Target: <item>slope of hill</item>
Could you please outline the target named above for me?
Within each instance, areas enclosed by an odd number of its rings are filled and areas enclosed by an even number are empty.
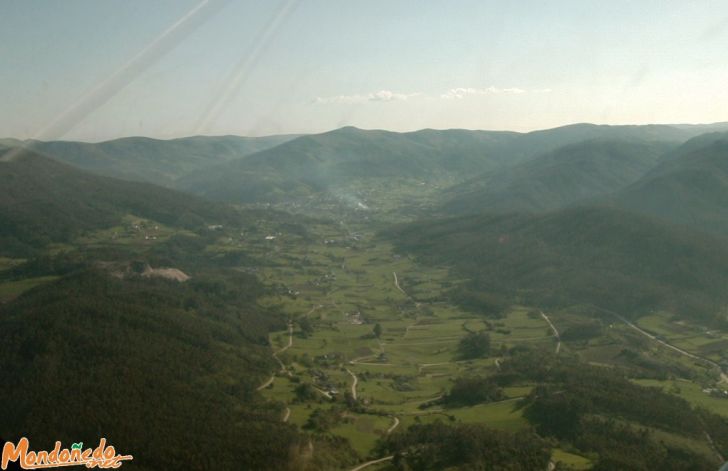
[[[142,137],[131,137],[96,143],[89,143],[66,141],[41,142],[37,141],[25,142],[25,146],[38,152],[85,170],[101,175],[135,181],[142,181],[170,187],[177,178],[222,162],[243,157],[281,144],[296,137],[295,134],[263,137],[213,136],[197,136],[168,140],[160,140]]]
[[[237,214],[233,209],[189,195],[143,183],[130,182],[93,175],[64,164],[28,151],[22,151],[11,161],[2,161],[3,156],[11,150],[0,155],[0,221],[0,254],[16,251],[27,252],[51,242],[65,242],[87,231],[112,226],[118,223],[124,215],[131,214],[174,226],[197,228],[207,222],[219,224],[237,219]]]
[[[268,201],[300,197],[350,183],[363,178],[433,178],[445,176],[462,180],[477,174],[499,169],[525,161],[543,153],[567,145],[593,138],[638,139],[649,141],[680,143],[692,136],[692,132],[667,126],[601,126],[583,124],[523,134],[508,132],[453,130],[425,130],[408,133],[398,133],[383,131],[367,131],[349,127],[317,135],[304,136],[246,158],[230,161],[180,179],[177,188],[193,192],[216,199],[241,202]]]
[[[570,143],[599,138],[606,139],[620,139],[624,140],[637,139],[649,141],[685,141],[695,136],[720,129],[728,129],[728,123],[720,123],[704,125],[694,125],[690,126],[653,124],[643,125],[599,125],[588,123],[579,123],[550,129],[534,131],[524,135],[524,141],[532,147],[540,148],[542,152],[557,148]]]
[[[13,147],[22,146],[23,142],[19,140],[10,138],[1,138],[0,141],[0,149],[5,149]]]
[[[549,129],[533,131],[525,133],[489,131],[450,130],[446,131],[424,130],[405,134],[422,139],[428,137],[427,143],[447,143],[440,148],[446,149],[451,146],[458,146],[457,141],[442,138],[447,133],[451,133],[449,137],[458,138],[471,133],[481,135],[480,139],[490,145],[491,159],[503,159],[504,163],[515,164],[538,157],[565,146],[591,140],[639,141],[649,143],[669,143],[677,145],[701,134],[723,130],[728,130],[728,123],[719,123],[704,125],[599,125],[588,123],[579,123]]]
[[[35,449],[52,449],[54,441],[94,443],[102,436],[120,451],[134,456],[131,469],[246,469],[279,470],[310,456],[314,446],[319,459],[335,460],[334,446],[312,440],[281,420],[281,406],[265,401],[255,389],[275,367],[267,342],[268,330],[285,328],[282,315],[259,308],[255,300],[264,290],[254,277],[231,271],[213,280],[200,275],[185,283],[139,277],[119,279],[96,269],[73,274],[49,285],[31,291],[9,304],[0,304],[0,375],[11,382],[0,391],[0,436],[16,442],[21,436],[31,437]],[[339,451],[345,461],[337,466],[312,463],[294,469],[338,469],[355,461],[344,444]]]
[[[696,229],[724,235],[728,229],[728,133],[712,133],[689,141],[669,156],[658,166],[633,185],[627,188],[615,198],[616,204],[673,222],[686,225]]]
[[[517,165],[488,173],[451,189],[452,199],[445,207],[449,211],[464,213],[475,213],[483,211],[540,211],[560,208],[585,200],[601,196],[621,189],[638,180],[657,163],[659,157],[674,146],[671,142],[657,141],[635,141],[595,139],[569,145]]]
[[[632,315],[643,314],[651,309],[663,308],[685,315],[701,316],[707,321],[726,322],[719,312],[728,300],[728,249],[723,241],[622,210],[598,207],[580,207],[539,215],[485,215],[416,223],[388,233],[402,252],[412,252],[426,261],[453,266],[472,280],[470,285],[452,293],[462,304],[471,302],[478,308],[478,300],[488,300],[488,293],[528,304],[559,306],[586,303]]]

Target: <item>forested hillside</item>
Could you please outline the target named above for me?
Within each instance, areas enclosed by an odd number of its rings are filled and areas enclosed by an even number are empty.
[[[704,316],[706,321],[725,322],[721,313],[728,301],[724,287],[728,281],[728,251],[723,241],[636,214],[604,207],[590,206],[537,215],[509,214],[454,218],[412,224],[388,233],[402,252],[415,254],[423,260],[451,266],[471,279],[467,287],[453,292],[454,298],[465,304],[472,302],[477,309],[481,301],[487,305],[487,293],[508,299],[554,307],[577,303],[586,303],[632,315],[639,315],[660,307],[688,316]]]
[[[604,140],[589,140],[566,146],[523,163],[482,175],[450,190],[451,200],[445,205],[446,210],[461,213],[525,211],[530,212],[550,210],[565,207],[581,201],[597,198],[620,190],[639,179],[656,165],[661,156],[675,146],[674,142],[658,141],[644,141]]]
[[[118,225],[127,214],[174,226],[196,229],[202,228],[206,224],[223,224],[238,220],[237,212],[223,205],[214,204],[197,197],[143,183],[129,182],[93,175],[34,153],[20,150],[11,161],[0,161],[0,221],[0,255],[26,255],[52,242],[65,242],[90,231]]]
[[[728,228],[728,134],[718,133],[698,137],[686,143],[679,149],[665,158],[663,162],[644,177],[615,197],[616,204],[702,231],[725,235]]]

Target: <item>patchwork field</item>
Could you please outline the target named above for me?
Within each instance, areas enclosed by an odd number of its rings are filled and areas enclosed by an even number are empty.
[[[445,407],[436,401],[449,391],[456,377],[493,374],[499,368],[499,353],[520,345],[576,357],[604,367],[632,366],[637,360],[673,371],[677,377],[691,375],[693,381],[680,380],[678,390],[671,381],[639,380],[640,384],[656,385],[720,414],[728,415],[728,401],[706,392],[706,385],[716,383],[709,367],[664,347],[616,319],[603,322],[598,334],[585,338],[571,336],[593,318],[577,309],[547,313],[550,321],[567,338],[559,340],[539,309],[527,306],[512,306],[501,319],[486,317],[449,303],[448,290],[463,282],[446,267],[425,266],[408,257],[397,253],[366,224],[340,221],[311,222],[305,235],[271,229],[245,238],[244,244],[258,264],[240,268],[253,271],[273,290],[264,303],[288,314],[293,326],[290,349],[288,331],[274,332],[269,339],[284,367],[262,391],[267,398],[281,405],[281,418],[308,430],[324,430],[347,439],[363,459],[376,457],[375,447],[378,439],[402,427],[435,421],[483,423],[497,429],[515,431],[529,426],[519,407],[519,399],[529,394],[534,385],[525,384],[504,388],[504,400],[468,407]],[[720,361],[719,349],[709,350],[723,340],[721,335],[697,327],[673,323],[667,314],[656,313],[639,319],[639,327],[686,349]],[[471,332],[487,332],[490,338],[490,356],[471,360],[461,359],[458,347],[460,340]],[[576,469],[591,469],[592,459],[556,448],[551,461],[565,463]],[[235,250],[235,244],[222,240],[209,250],[226,251]],[[355,212],[342,219],[350,221],[353,214],[366,222],[365,212]],[[705,444],[681,443],[685,447],[699,446],[702,454]],[[386,469],[386,464],[378,464],[368,469]],[[624,352],[639,352],[637,359]],[[680,438],[664,436],[665,441]]]
[[[457,282],[446,267],[424,267],[407,257],[397,255],[387,243],[377,239],[373,232],[353,231],[343,223],[311,226],[317,237],[304,244],[299,237],[280,233],[273,239],[261,239],[253,244],[262,263],[256,269],[259,276],[274,288],[275,293],[267,298],[266,304],[288,313],[294,324],[291,347],[277,355],[286,367],[262,392],[271,400],[282,404],[282,417],[304,428],[313,428],[327,411],[335,418],[327,426],[329,432],[348,438],[362,457],[369,456],[380,437],[401,427],[438,420],[486,423],[495,428],[514,431],[528,425],[517,406],[518,399],[530,393],[529,385],[505,388],[506,399],[495,403],[459,408],[444,408],[439,404],[429,405],[449,390],[455,378],[466,375],[488,375],[497,370],[498,351],[521,343],[553,350],[556,343],[553,333],[542,317],[526,307],[515,306],[501,319],[487,321],[476,313],[467,312],[447,302],[445,292]],[[491,340],[491,356],[467,361],[459,357],[458,344],[469,332],[487,331]],[[269,336],[275,351],[285,347],[289,339],[287,330]],[[356,413],[343,406],[354,400]]]

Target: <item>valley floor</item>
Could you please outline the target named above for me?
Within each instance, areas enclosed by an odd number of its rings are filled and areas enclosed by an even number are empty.
[[[448,302],[445,292],[462,281],[446,268],[426,266],[398,253],[365,224],[337,222],[312,227],[318,239],[306,244],[288,243],[285,233],[259,246],[259,255],[266,257],[267,266],[260,268],[259,275],[278,291],[265,302],[287,313],[295,326],[292,338],[286,330],[271,335],[272,349],[286,368],[261,385],[265,397],[282,405],[285,420],[304,428],[314,427],[315,416],[331,410],[334,418],[327,431],[348,439],[363,459],[378,460],[375,448],[378,438],[416,423],[439,421],[479,422],[497,429],[516,431],[529,426],[518,406],[519,399],[529,394],[535,384],[522,384],[504,389],[506,397],[500,401],[468,407],[426,406],[448,392],[455,378],[465,375],[491,375],[499,369],[499,354],[521,344],[575,357],[596,365],[619,366],[624,360],[619,353],[638,342],[654,360],[696,371],[693,381],[638,380],[642,384],[657,385],[728,418],[728,400],[705,392],[707,384],[716,385],[710,366],[648,340],[618,319],[599,337],[582,341],[563,342],[558,333],[582,322],[577,311],[542,312],[536,307],[514,305],[501,319],[490,319],[462,309]],[[468,332],[487,331],[492,341],[490,357],[473,360],[458,360],[457,344]],[[556,448],[552,460],[565,462],[577,469],[590,469],[591,459]],[[691,442],[687,445],[709,456],[713,452],[708,443]],[[302,384],[312,385],[317,394],[313,397],[303,393]],[[386,469],[387,461],[374,463],[366,469]],[[654,327],[661,324],[651,316],[645,319]],[[382,326],[379,338],[373,333],[376,325]],[[357,405],[343,410],[346,403]]]

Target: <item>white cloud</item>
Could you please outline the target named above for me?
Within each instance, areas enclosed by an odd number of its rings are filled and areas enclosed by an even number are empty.
[[[402,101],[415,96],[419,95],[419,93],[398,93],[388,90],[382,90],[362,95],[361,94],[349,95],[342,95],[327,97],[318,97],[313,101],[318,104],[328,104],[332,103],[339,104],[359,104],[369,102],[381,102]]]
[[[474,88],[470,87],[466,88],[462,87],[449,89],[446,93],[441,95],[441,98],[446,99],[462,99],[468,96],[499,95],[497,94],[521,94],[526,92],[525,90],[518,88],[497,88],[492,86],[487,88]]]
[[[381,90],[365,94],[342,95],[323,97],[318,97],[312,102],[318,104],[361,104],[369,102],[384,102],[403,101],[416,96],[422,96],[426,98],[437,98],[430,95],[426,95],[421,93],[399,93],[388,90]],[[473,96],[504,95],[512,95],[546,93],[550,93],[552,89],[524,89],[516,87],[502,88],[491,86],[486,88],[459,87],[450,89],[438,96],[442,99],[461,99]]]
[[[469,96],[505,95],[516,95],[528,93],[547,93],[551,92],[551,89],[540,89],[528,90],[516,87],[502,88],[492,86],[485,88],[478,88],[466,87],[452,88],[445,93],[440,95],[440,98],[445,99],[462,99]]]
[[[406,100],[411,97],[418,95],[418,93],[411,93],[407,94],[397,93],[387,90],[382,90],[369,94],[368,97],[369,101],[391,101]]]

